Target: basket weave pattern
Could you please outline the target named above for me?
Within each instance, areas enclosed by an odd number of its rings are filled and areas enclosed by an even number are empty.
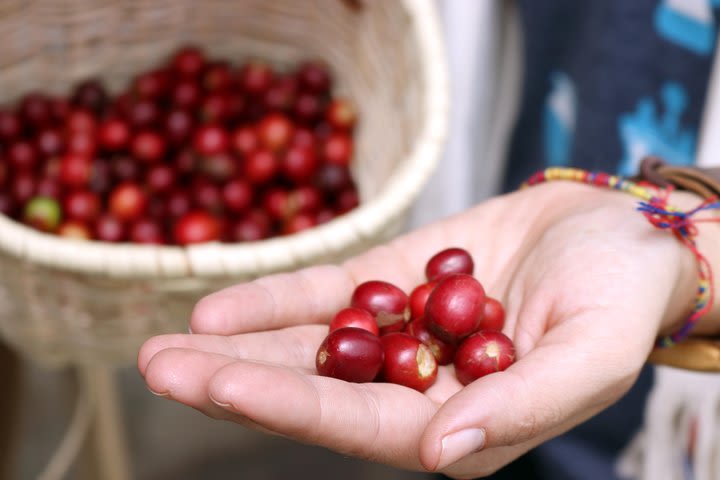
[[[447,89],[441,43],[431,0],[367,1],[358,13],[338,0],[297,1],[293,0],[53,0],[39,1],[11,0],[0,3],[0,102],[13,102],[32,88],[65,95],[73,83],[88,76],[100,76],[113,91],[125,87],[133,74],[165,59],[179,45],[190,42],[203,46],[210,55],[238,62],[255,57],[270,61],[281,69],[308,58],[323,58],[334,71],[336,92],[351,97],[360,109],[353,170],[363,205],[349,214],[312,230],[291,236],[247,244],[211,244],[189,247],[121,245],[73,241],[39,233],[0,216],[0,333],[19,348],[42,362],[128,361],[134,358],[138,345],[148,336],[163,332],[184,331],[191,306],[205,293],[235,282],[319,262],[338,261],[399,232],[410,206],[438,160],[446,125]]]

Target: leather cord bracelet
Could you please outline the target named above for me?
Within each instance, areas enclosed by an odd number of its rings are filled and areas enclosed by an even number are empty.
[[[716,197],[720,198],[720,168],[703,168],[688,166],[676,166],[670,165],[658,157],[647,157],[641,162],[639,175],[634,180],[647,182],[661,188],[665,188],[671,185],[677,189],[695,193],[705,199]]]
[[[720,198],[720,168],[711,168],[705,169],[694,167],[672,166],[657,157],[647,157],[641,163],[640,172],[636,180],[646,182],[661,188],[666,188],[671,185],[676,189],[694,193],[704,199]],[[694,336],[663,349],[654,349],[648,360],[654,363],[691,370],[704,371],[720,371],[720,337],[698,337]]]

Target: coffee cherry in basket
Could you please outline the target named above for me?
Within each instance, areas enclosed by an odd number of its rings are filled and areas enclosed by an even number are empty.
[[[147,196],[138,184],[131,182],[124,182],[111,191],[109,199],[109,212],[115,217],[124,221],[130,221],[140,219],[145,213],[148,202]]]
[[[42,196],[52,198],[58,200],[60,199],[63,192],[61,186],[56,178],[47,177],[43,177],[37,182],[35,194],[37,196]]]
[[[173,229],[173,236],[177,244],[184,245],[216,241],[220,240],[221,234],[221,225],[216,217],[205,211],[198,210],[190,212],[182,216],[176,223]]]
[[[149,218],[141,219],[132,224],[130,231],[130,240],[135,243],[142,244],[163,244],[166,242],[162,227],[162,225],[158,222]]]
[[[224,122],[230,115],[230,109],[231,109],[229,97],[225,94],[221,93],[210,93],[203,99],[199,108],[202,121],[211,123],[214,122]]]
[[[175,189],[168,194],[165,200],[165,211],[172,219],[177,218],[182,216],[189,212],[192,208],[192,198],[189,192],[183,189]]]
[[[126,117],[134,130],[145,129],[150,129],[156,126],[161,118],[162,117],[160,107],[155,103],[149,100],[143,100],[141,99],[128,104]]]
[[[361,383],[373,381],[383,365],[383,347],[378,336],[361,328],[345,327],[329,333],[318,349],[316,356],[316,367],[319,374],[351,382]]]
[[[40,155],[47,157],[53,157],[59,155],[64,151],[65,145],[65,140],[63,132],[56,128],[48,127],[38,132],[35,141],[36,148]]]
[[[436,359],[429,347],[410,335],[400,332],[395,332],[380,337],[385,357],[380,377],[384,381],[399,384],[423,392],[433,385],[437,377],[438,367]]]
[[[279,170],[280,166],[276,157],[271,151],[260,149],[253,152],[246,157],[244,167],[244,174],[247,180],[256,185],[269,182],[275,177]]]
[[[36,195],[37,187],[38,182],[33,174],[29,172],[16,172],[13,181],[10,186],[10,193],[12,194],[13,198],[18,204],[22,205]]]
[[[252,204],[254,197],[254,191],[252,187],[248,182],[241,178],[237,178],[226,183],[222,190],[222,199],[226,208],[233,212],[241,212],[249,208]]]
[[[17,170],[30,170],[34,168],[38,162],[39,156],[38,152],[34,144],[28,141],[22,140],[16,142],[9,146],[7,155],[10,165]]]
[[[293,112],[294,116],[304,123],[315,123],[321,118],[323,111],[323,104],[321,100],[317,95],[311,93],[303,92],[298,95],[293,108]]]
[[[55,231],[59,226],[61,218],[61,210],[59,204],[55,199],[39,196],[31,199],[25,206],[23,217],[24,222],[42,231],[49,232]]]
[[[478,330],[483,318],[485,298],[485,293],[481,284],[473,276],[466,274],[454,274],[445,278],[435,287],[427,300],[425,311],[425,316],[429,330],[443,340],[450,342],[456,342]]]
[[[283,75],[274,79],[271,86],[264,92],[263,99],[263,104],[268,111],[289,111],[295,101],[298,88],[298,81],[295,75]]]
[[[66,195],[63,202],[63,209],[64,213],[67,218],[87,223],[95,221],[101,212],[101,200],[99,196],[93,192],[86,190],[75,190]]]
[[[474,263],[472,257],[466,250],[459,248],[448,248],[436,254],[427,261],[425,272],[428,281],[439,280],[451,274],[462,273],[472,275],[474,268]]]
[[[20,114],[25,122],[35,128],[45,126],[51,119],[50,103],[48,97],[43,94],[36,91],[27,94],[20,100],[19,109]]]
[[[193,132],[194,122],[193,116],[190,112],[182,109],[174,109],[167,114],[164,121],[164,134],[170,143],[176,145],[181,145],[187,142]]]
[[[109,161],[102,159],[96,159],[94,162],[93,168],[89,185],[90,190],[103,196],[104,196],[109,192],[113,185],[113,180],[111,170],[111,165]]]
[[[108,151],[118,151],[123,149],[129,144],[131,137],[131,133],[129,124],[123,120],[117,119],[109,119],[102,123],[99,130],[99,141],[101,146]]]
[[[332,81],[328,67],[322,61],[312,60],[303,63],[298,69],[297,75],[302,89],[315,93],[324,93],[328,91],[331,85]]]
[[[351,187],[345,190],[344,190],[338,194],[337,199],[337,209],[340,214],[344,214],[353,209],[359,205],[359,196],[357,191],[355,187]]]
[[[62,184],[66,186],[75,188],[87,186],[91,179],[93,168],[93,163],[91,158],[84,155],[73,153],[67,153],[62,158],[59,165],[59,179]]]
[[[22,132],[22,123],[18,114],[8,111],[0,110],[0,140],[9,141],[14,140],[20,136]]]
[[[409,313],[407,309],[408,301],[407,295],[398,287],[388,282],[373,280],[361,284],[356,287],[351,298],[351,306],[365,310],[373,315],[382,333],[385,328],[393,328],[397,327],[401,330],[408,318]]]
[[[159,98],[166,94],[170,81],[170,75],[168,71],[163,69],[158,69],[142,73],[133,80],[131,88],[132,91],[138,98],[154,100]]]
[[[309,229],[317,225],[317,221],[315,217],[312,213],[300,212],[285,220],[282,225],[282,234],[288,235],[301,232]]]
[[[174,70],[181,75],[191,77],[195,77],[201,73],[206,63],[205,55],[199,47],[189,45],[182,48],[175,53],[171,61],[171,64]]]
[[[115,181],[117,182],[130,181],[138,181],[141,175],[142,170],[141,165],[129,156],[121,155],[114,158],[110,165],[110,169]]]
[[[68,115],[71,109],[70,103],[68,99],[63,97],[54,97],[49,100],[50,105],[49,106],[52,120],[60,122],[64,122]]]
[[[319,163],[314,149],[306,147],[296,146],[292,146],[283,154],[281,162],[281,168],[283,175],[293,182],[300,184],[309,182],[317,170]]]
[[[172,88],[170,94],[172,103],[174,107],[184,109],[193,109],[197,107],[200,102],[202,94],[201,88],[197,82],[191,79],[183,79],[176,82]]]
[[[157,164],[152,166],[146,171],[145,178],[145,182],[150,192],[163,194],[171,191],[176,184],[176,170],[169,165],[165,164]]]
[[[143,161],[149,163],[153,163],[161,161],[166,151],[166,143],[164,138],[158,133],[151,131],[141,131],[135,135],[131,143],[131,149],[134,156]]]
[[[338,193],[351,186],[352,182],[349,168],[337,165],[327,164],[319,167],[316,175],[315,182],[319,188],[329,193]]]
[[[270,151],[276,151],[285,149],[290,142],[293,132],[293,124],[285,115],[279,114],[270,114],[262,119],[258,126],[258,134],[261,144]]]
[[[235,152],[244,156],[249,154],[258,149],[260,140],[259,139],[256,129],[248,126],[241,126],[232,132],[230,140],[232,147]]]
[[[110,215],[104,215],[97,220],[95,224],[94,235],[98,240],[110,242],[116,242],[125,241],[127,233],[125,224],[118,219]]]
[[[102,111],[108,99],[108,93],[100,80],[96,78],[91,78],[77,84],[71,96],[71,103],[75,105],[96,113]]]
[[[67,140],[67,147],[66,149],[68,153],[74,153],[84,155],[91,158],[94,157],[97,152],[98,146],[94,132],[85,132],[81,131],[79,132],[74,132],[68,135]]]
[[[232,76],[233,74],[229,64],[224,62],[214,62],[206,67],[202,77],[202,84],[205,89],[210,92],[221,92],[228,89],[231,85],[233,79]]]
[[[456,376],[462,384],[466,385],[483,376],[507,369],[515,360],[515,349],[512,340],[499,331],[480,331],[465,339],[459,346],[456,352],[454,362]]]
[[[227,132],[223,127],[218,124],[209,124],[201,127],[195,132],[193,143],[194,148],[200,155],[209,156],[219,154],[226,151],[229,146],[229,137]]]
[[[17,207],[16,202],[11,194],[7,192],[0,190],[0,214],[8,215],[12,215],[15,211]]]
[[[329,138],[324,143],[322,151],[325,161],[330,164],[343,166],[347,166],[350,164],[353,152],[353,142],[349,135],[340,132],[336,132],[331,134]]]
[[[270,235],[271,221],[268,215],[263,211],[258,209],[248,212],[230,226],[229,232],[231,240],[239,242],[256,241],[264,239]]]
[[[242,67],[239,74],[239,78],[240,86],[248,93],[252,95],[260,95],[270,88],[273,78],[273,72],[269,65],[263,62],[257,60],[253,60]]]
[[[344,130],[350,130],[354,127],[357,117],[355,108],[349,100],[342,98],[338,98],[332,101],[331,101],[326,110],[326,119],[334,128]]]
[[[80,240],[89,240],[91,237],[91,232],[88,226],[83,222],[75,220],[67,220],[58,227],[57,233],[59,236],[71,239]]]

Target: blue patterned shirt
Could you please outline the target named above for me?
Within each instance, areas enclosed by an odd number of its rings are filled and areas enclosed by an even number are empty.
[[[518,119],[512,136],[505,182],[505,190],[512,190],[535,171],[551,165],[570,166],[629,175],[636,173],[640,160],[648,154],[658,155],[672,164],[693,164],[718,31],[720,0],[518,0],[524,39],[524,83]],[[644,404],[653,380],[651,368],[646,368],[635,386],[619,403],[577,428],[539,447],[514,465],[497,474],[492,479],[613,480],[618,478],[614,468],[619,454],[642,424]]]

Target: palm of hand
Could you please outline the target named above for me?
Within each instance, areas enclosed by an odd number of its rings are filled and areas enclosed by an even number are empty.
[[[470,477],[490,473],[539,443],[570,428],[614,402],[632,384],[651,347],[678,274],[676,269],[651,261],[659,255],[677,259],[679,248],[661,232],[658,236],[630,211],[633,203],[605,192],[599,194],[578,186],[544,186],[498,198],[452,218],[397,239],[337,267],[325,266],[265,278],[216,293],[198,303],[190,324],[195,335],[170,335],[149,339],[139,354],[139,368],[150,388],[213,416],[326,447],[347,454],[408,469],[441,469],[456,477]],[[335,311],[347,305],[354,285],[370,279],[384,279],[408,291],[423,280],[424,261],[440,249],[456,245],[470,250],[475,260],[477,276],[491,295],[504,300],[508,312],[505,331],[515,342],[520,360],[506,372],[484,378],[463,389],[450,366],[440,368],[437,383],[424,394],[393,384],[353,384],[315,375],[315,352],[327,332],[326,323]],[[485,448],[466,456],[448,449],[441,455],[443,437],[470,427],[481,427],[485,433]]]

